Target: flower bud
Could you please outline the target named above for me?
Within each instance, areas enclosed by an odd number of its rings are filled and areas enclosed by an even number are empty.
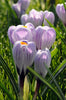
[[[29,5],[30,1],[31,0],[18,0],[18,1],[15,5],[14,3],[12,7],[13,9],[16,13],[19,18],[21,17],[21,15],[25,14],[25,12]]]
[[[49,26],[48,22],[45,20],[46,19],[52,24],[54,24],[55,18],[54,13],[52,12],[50,12],[46,10],[47,11],[44,11],[44,24],[45,26]]]
[[[51,61],[51,56],[50,52],[47,48],[44,50],[38,50],[35,57],[34,62],[34,68],[36,72],[44,77],[45,77],[48,71],[47,72],[46,66],[46,64],[49,69]]]
[[[64,4],[57,4],[56,8],[56,12],[58,16],[62,21],[65,25],[66,23],[66,11],[64,7]],[[65,4],[66,6],[66,1]]]
[[[21,24],[24,25],[29,22],[28,17],[28,16],[29,15],[25,14],[21,16]]]
[[[43,49],[47,48],[50,49],[55,40],[56,36],[56,33],[54,29],[49,27],[50,26],[45,26],[41,27],[43,26],[39,26],[35,29],[36,33],[34,36],[34,40],[36,44],[37,49]]]
[[[28,7],[30,3],[30,0],[18,0],[18,3],[21,3],[21,10],[26,10]]]
[[[21,41],[17,41],[14,45],[13,50],[13,56],[16,66],[19,71],[19,76],[23,70],[24,72],[25,74],[26,72],[27,66],[31,66],[34,60],[35,55],[36,51],[36,47],[34,43],[34,42]]]

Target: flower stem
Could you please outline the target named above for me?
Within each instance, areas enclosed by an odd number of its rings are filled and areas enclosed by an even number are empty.
[[[37,84],[34,96],[33,100],[37,100],[36,99],[38,92],[38,91],[40,87],[41,82],[38,78],[37,83]]]

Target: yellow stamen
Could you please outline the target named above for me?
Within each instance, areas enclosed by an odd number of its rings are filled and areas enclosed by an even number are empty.
[[[27,26],[23,26],[21,27],[27,28]]]
[[[25,42],[21,42],[21,45],[29,45]]]

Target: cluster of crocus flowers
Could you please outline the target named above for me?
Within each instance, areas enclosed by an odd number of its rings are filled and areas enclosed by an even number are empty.
[[[33,9],[28,13],[30,14],[23,14],[21,17],[21,22],[24,26],[27,22],[30,22],[36,27],[40,25],[42,25],[43,22],[45,26],[49,26],[49,25],[45,19],[46,19],[53,24],[54,24],[55,18],[54,13],[46,10],[47,11],[42,12],[44,11],[37,11],[34,9]]]
[[[49,26],[48,22],[45,20],[46,19],[52,24],[54,24],[55,18],[54,13],[47,10],[45,12],[44,10],[44,24],[45,26]]]
[[[22,15],[21,18],[21,23],[24,25],[29,22],[30,22],[36,27],[40,25],[42,25],[43,21],[43,11],[38,11],[34,9],[32,9],[27,16],[27,14]]]
[[[31,65],[33,61],[34,62],[35,60],[35,68],[40,71],[41,71],[42,69],[43,63],[44,62],[41,62],[46,60],[47,67],[48,65],[49,67],[50,63],[49,64],[47,63],[51,61],[50,58],[51,60],[51,56],[48,55],[50,55],[49,51],[50,52],[49,50],[54,42],[56,38],[56,33],[54,29],[48,26],[37,26],[36,29],[32,23],[26,23],[26,25],[25,26],[21,25],[15,26],[10,26],[8,30],[8,35],[10,40],[12,44],[14,44],[13,50],[13,54],[14,60],[16,65],[19,70],[20,75],[22,71],[22,68],[25,72],[26,71],[26,67]],[[44,57],[46,57],[46,59],[43,58],[42,60],[42,56],[43,55],[47,55],[45,56],[43,56]],[[38,56],[39,58],[40,61],[38,61]],[[41,70],[39,68],[40,65]],[[43,70],[46,69],[45,67]],[[37,55],[36,53],[37,50]],[[33,59],[35,58],[36,60]],[[45,49],[46,48],[48,49]]]
[[[19,17],[23,14],[25,14],[25,12],[28,7],[30,3],[30,0],[18,0],[18,1],[15,5],[14,3],[12,7],[13,9],[16,13],[18,16]]]
[[[66,11],[64,7],[64,4],[57,4],[56,8],[56,12],[58,16],[62,21],[65,26],[66,24]],[[66,6],[66,1],[65,4]]]

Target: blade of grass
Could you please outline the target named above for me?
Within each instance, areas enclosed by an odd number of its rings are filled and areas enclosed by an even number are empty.
[[[42,77],[31,68],[29,67],[27,67],[28,70],[36,76],[45,84],[57,95],[60,99],[61,100],[62,100],[62,98],[58,92],[57,91],[57,90],[52,87],[51,84],[50,84]]]
[[[64,94],[63,93],[61,89],[55,79],[47,65],[44,63],[46,68],[49,73],[49,74],[53,80],[55,84],[58,89],[59,92],[63,99],[64,100],[65,100]]]
[[[5,0],[5,2],[8,8],[15,18],[17,19],[17,15],[16,14],[9,4],[8,0]]]
[[[52,50],[51,53],[51,57],[52,59],[54,55],[57,54],[58,50],[58,48],[56,48]]]
[[[18,88],[14,78],[12,73],[11,72],[11,71],[8,66],[4,60],[1,56],[0,54],[0,64],[3,68],[9,78],[10,81],[13,87],[14,91],[17,97],[18,89]]]
[[[53,73],[54,76],[60,69],[61,69],[64,64],[66,64],[66,60],[65,58],[62,62]]]
[[[2,91],[6,93],[9,98],[9,100],[14,100],[14,97],[13,99],[12,94],[10,94],[8,90],[7,91],[7,87],[6,89],[5,87],[0,81],[0,87],[2,90]]]
[[[56,78],[63,70],[66,66],[66,64],[64,64],[63,67],[61,67],[59,71],[55,74],[54,78]],[[43,95],[46,91],[48,89],[47,85],[41,94],[42,97]],[[50,85],[53,81],[53,78],[50,82]],[[50,79],[49,77],[48,82]]]

